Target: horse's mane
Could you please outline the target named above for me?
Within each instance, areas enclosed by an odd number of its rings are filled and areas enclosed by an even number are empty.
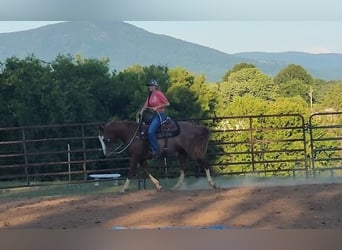
[[[106,127],[110,129],[122,128],[131,129],[135,129],[139,124],[137,122],[128,120],[111,120],[106,123],[104,127]]]
[[[116,123],[137,123],[135,121],[127,120],[119,120],[111,119],[105,124],[108,125]]]

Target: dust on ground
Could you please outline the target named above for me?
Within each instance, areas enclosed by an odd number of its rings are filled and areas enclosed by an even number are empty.
[[[165,189],[159,192],[153,189],[130,191],[124,194],[118,192],[83,195],[31,198],[24,198],[0,202],[0,229],[91,229],[102,228],[106,229],[117,228],[168,228],[172,227],[185,228],[205,228],[217,225],[227,228],[237,228],[308,229],[342,229],[342,183],[307,183],[303,184],[293,183],[293,185],[250,185],[222,187],[218,189],[198,188],[185,188],[175,191]]]

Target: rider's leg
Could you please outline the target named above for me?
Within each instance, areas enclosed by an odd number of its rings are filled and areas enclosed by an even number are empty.
[[[158,116],[156,115],[155,114],[149,126],[148,131],[148,139],[152,150],[154,154],[157,154],[159,152],[159,148],[156,136],[156,133],[160,125],[160,120]]]

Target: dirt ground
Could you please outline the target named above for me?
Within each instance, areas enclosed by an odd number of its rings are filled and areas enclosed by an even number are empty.
[[[164,190],[158,192],[152,189],[128,192],[124,194],[114,193],[106,193],[81,196],[65,196],[23,199],[12,201],[0,201],[0,229],[66,229],[127,228],[131,229],[144,228],[206,228],[215,227],[239,229],[244,228],[327,229],[342,229],[342,182],[333,184],[311,184],[288,186],[250,186],[210,189],[180,190],[176,191]]]

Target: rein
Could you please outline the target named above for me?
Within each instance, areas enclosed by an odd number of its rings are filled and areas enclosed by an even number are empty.
[[[117,147],[111,151],[111,154],[121,154],[123,152],[131,145],[135,138],[140,128],[141,124],[141,122],[139,122],[139,124],[133,135],[130,139],[128,143],[124,148],[120,149],[122,146],[122,144]],[[118,150],[120,151],[117,151]]]

